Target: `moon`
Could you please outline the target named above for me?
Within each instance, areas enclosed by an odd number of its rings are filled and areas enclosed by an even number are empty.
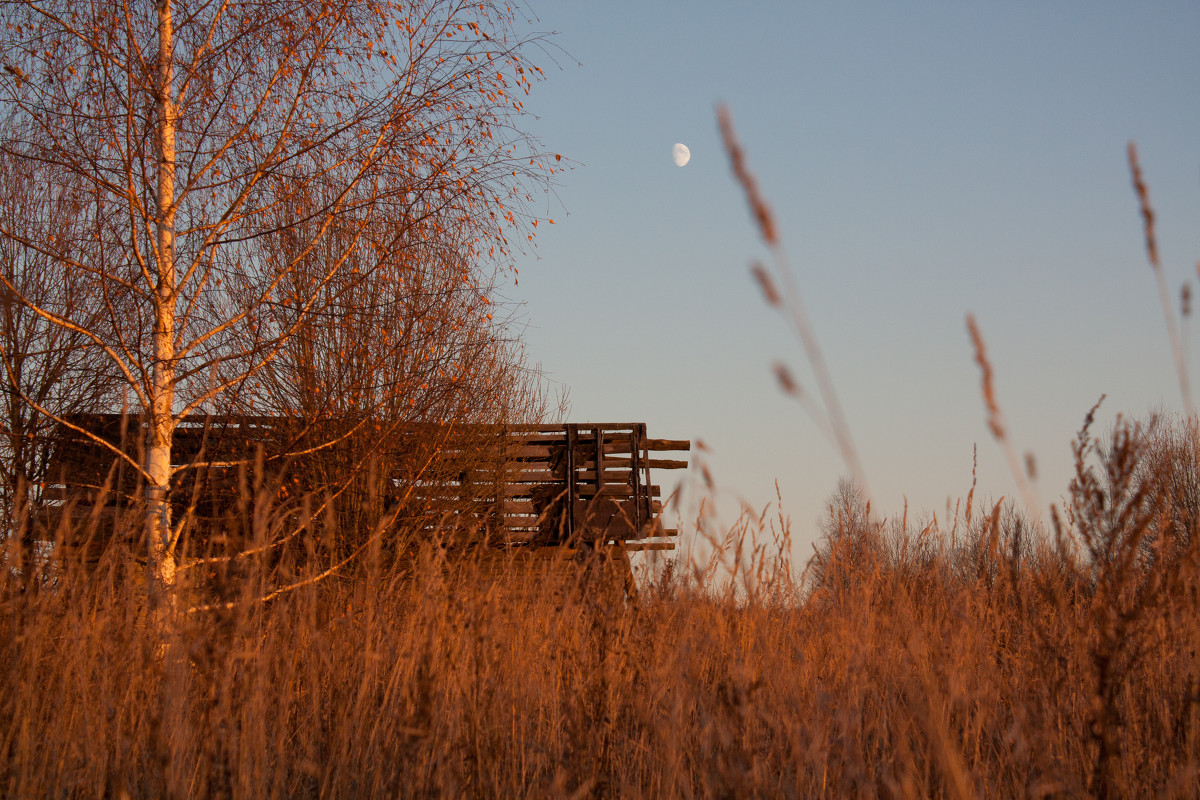
[[[674,162],[679,168],[684,166],[690,161],[690,151],[688,147],[681,143],[675,143],[673,147],[673,156]]]

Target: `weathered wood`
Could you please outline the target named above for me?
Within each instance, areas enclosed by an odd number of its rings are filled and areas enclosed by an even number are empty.
[[[501,474],[497,477],[497,483],[507,484],[518,483],[549,483],[563,480],[562,476],[556,475],[553,471],[545,469],[524,468]],[[628,483],[631,475],[630,470],[605,470],[603,476],[604,482],[617,484]],[[592,469],[580,470],[576,469],[576,479],[591,482],[596,481],[596,471]],[[486,480],[480,480],[479,484],[488,484]]]
[[[689,440],[680,440],[654,439],[646,438],[643,443],[644,449],[652,451],[690,451],[691,444]]]
[[[672,541],[635,541],[625,541],[624,544],[625,549],[630,552],[645,551],[670,551],[676,549],[676,542]]]
[[[525,515],[537,517],[547,514],[547,507],[539,504],[534,501],[517,500],[503,502],[500,506],[505,515]],[[651,507],[653,513],[658,514],[662,509],[662,502],[653,500]],[[627,499],[620,496],[613,498],[606,498],[602,499],[609,499],[622,500]]]
[[[189,513],[219,534],[223,515],[237,508],[239,492],[258,478],[246,474],[261,462],[267,471],[260,484],[279,494],[278,503],[340,490],[349,474],[362,483],[370,473],[380,482],[338,501],[352,508],[369,496],[401,511],[401,518],[418,529],[445,530],[445,526],[482,526],[508,542],[620,541],[661,534],[661,487],[650,482],[651,470],[687,468],[687,460],[650,457],[650,453],[688,452],[689,441],[648,438],[643,424],[476,425],[388,424],[377,421],[329,420],[309,421],[264,417],[221,418],[193,415],[182,422],[175,434],[171,466],[186,466],[200,459],[234,466],[181,470],[173,496],[181,518],[195,486],[201,502]],[[113,453],[65,428],[57,432],[46,503],[70,504],[85,513],[96,504],[99,486],[110,483],[105,508],[115,510],[137,501],[138,470],[122,463],[112,473]],[[73,422],[136,457],[146,427],[137,417],[117,415],[78,415]],[[362,460],[340,442],[341,431],[366,441],[375,463],[368,472]],[[386,447],[376,448],[372,437],[383,436],[387,432]],[[290,453],[313,448],[307,455],[294,456]],[[317,448],[332,437],[333,445]]]
[[[503,485],[499,489],[498,494],[503,497],[512,498],[528,497],[547,484],[541,482],[519,483],[514,482]],[[649,497],[661,497],[661,485],[650,485],[643,487]],[[580,496],[590,496],[596,488],[592,485],[579,487]],[[605,487],[622,486],[618,483],[609,484],[605,483]],[[564,489],[562,493],[566,494]]]

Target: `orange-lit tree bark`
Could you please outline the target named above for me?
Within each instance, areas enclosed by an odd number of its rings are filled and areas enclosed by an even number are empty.
[[[397,4],[302,0],[184,4],[175,2],[92,4],[4,1],[0,51],[6,78],[0,90],[4,157],[47,165],[83,187],[95,240],[91,256],[62,256],[17,223],[0,230],[3,237],[47,258],[68,279],[81,281],[96,298],[128,297],[133,309],[93,326],[93,307],[41,302],[6,280],[13,297],[48,322],[87,338],[117,370],[144,414],[145,457],[131,462],[145,480],[145,534],[154,596],[173,585],[179,526],[171,520],[172,436],[181,418],[196,410],[220,408],[224,398],[278,357],[286,343],[323,308],[323,287],[349,268],[365,233],[382,220],[429,235],[454,226],[469,258],[504,257],[510,234],[521,233],[527,180],[544,175],[529,143],[514,126],[535,68],[527,66],[509,8],[444,0]],[[271,243],[301,231],[288,259],[268,259]],[[267,313],[282,304],[292,309],[291,325],[270,330]],[[321,267],[296,281],[297,269],[321,252]],[[303,218],[283,225],[283,207],[304,209]]]

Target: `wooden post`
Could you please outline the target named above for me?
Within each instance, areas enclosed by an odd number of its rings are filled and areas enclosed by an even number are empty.
[[[576,483],[575,462],[574,455],[578,429],[578,424],[567,424],[566,429],[566,506],[564,519],[566,528],[565,537],[567,541],[572,541],[574,534],[574,506],[578,495]]]

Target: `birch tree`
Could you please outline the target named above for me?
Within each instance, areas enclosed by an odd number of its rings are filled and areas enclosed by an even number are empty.
[[[43,320],[87,340],[118,374],[144,416],[144,458],[113,451],[140,472],[145,485],[144,524],[152,593],[159,598],[176,583],[174,549],[180,532],[171,515],[172,462],[172,434],[183,417],[213,407],[273,362],[330,296],[320,289],[353,267],[361,248],[390,241],[397,249],[453,230],[467,260],[506,258],[513,242],[532,235],[524,215],[532,186],[554,170],[516,126],[524,109],[520,100],[539,71],[525,61],[530,42],[514,32],[519,21],[508,6],[440,0],[395,3],[346,0],[217,0],[185,4],[172,0],[79,3],[74,0],[4,0],[0,49],[5,79],[0,88],[0,156],[37,165],[80,187],[82,227],[89,231],[91,246],[77,253],[60,253],[18,221],[3,220],[0,237],[49,263],[62,280],[86,288],[87,305],[31,297],[16,280],[0,278],[11,297]],[[384,223],[406,234],[387,239],[366,234]],[[270,311],[286,306],[289,325],[271,328]],[[288,236],[287,259],[266,256]],[[55,414],[28,397],[39,413]]]

